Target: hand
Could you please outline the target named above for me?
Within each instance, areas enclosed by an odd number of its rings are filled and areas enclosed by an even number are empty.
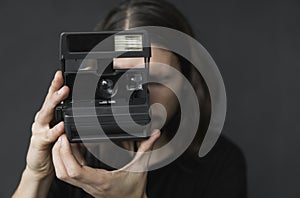
[[[61,135],[53,147],[52,152],[53,162],[57,178],[71,184],[81,188],[94,197],[110,197],[114,198],[119,197],[147,197],[145,192],[147,176],[147,171],[148,163],[153,145],[160,135],[160,131],[156,130],[147,140],[141,142],[137,152],[133,160],[123,168],[113,171],[107,171],[103,169],[97,169],[86,166],[79,163],[75,155],[72,151],[71,146],[65,135]]]
[[[52,162],[51,151],[53,144],[64,131],[64,126],[63,121],[52,127],[50,125],[54,118],[54,110],[57,105],[68,96],[69,92],[69,88],[63,85],[63,79],[61,71],[57,71],[49,89],[47,95],[40,111],[36,114],[35,119],[32,125],[32,134],[29,149],[27,155],[27,164],[26,169],[28,170],[40,179],[44,178],[52,174],[54,170]]]

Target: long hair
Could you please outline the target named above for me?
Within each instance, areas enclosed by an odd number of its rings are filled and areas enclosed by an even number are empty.
[[[102,22],[101,22],[96,26],[95,31],[124,30],[126,29],[144,26],[158,26],[165,27],[177,30],[194,37],[193,31],[187,20],[175,6],[168,2],[163,0],[125,0],[120,4],[109,12]],[[211,102],[208,89],[206,83],[201,75],[190,62],[177,54],[174,54],[177,56],[180,63],[180,69],[182,73],[191,83],[196,93],[200,107],[200,111],[201,117],[197,133],[192,143],[185,153],[191,155],[195,156],[200,147],[209,124],[211,111]],[[174,132],[178,128],[178,124],[180,120],[180,112],[174,115],[165,127],[162,128],[163,133],[167,133],[167,137],[170,139],[175,135]]]

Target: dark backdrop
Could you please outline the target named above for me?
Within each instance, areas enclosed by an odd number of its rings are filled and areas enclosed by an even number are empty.
[[[188,18],[195,29],[198,39],[211,54],[221,70],[226,86],[228,98],[228,114],[224,132],[237,144],[241,147],[246,157],[248,168],[248,185],[250,198],[278,197],[293,198],[300,197],[299,179],[300,175],[300,162],[299,155],[300,145],[299,108],[299,81],[300,31],[300,2],[291,0],[274,1],[208,0],[201,1],[187,0],[177,0],[173,1]],[[0,47],[1,75],[0,79],[1,101],[1,139],[0,150],[1,162],[0,197],[8,197],[13,191],[18,183],[21,172],[25,164],[25,156],[30,135],[30,128],[35,113],[40,107],[52,77],[59,64],[58,57],[58,43],[60,31],[89,31],[119,1],[73,0],[62,1],[58,0],[46,1],[15,1],[0,0]]]

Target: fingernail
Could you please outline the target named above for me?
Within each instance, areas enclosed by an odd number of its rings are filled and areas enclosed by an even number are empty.
[[[59,123],[55,126],[56,129],[59,130],[62,126],[62,122],[61,122]]]
[[[58,142],[61,142],[62,138],[60,136],[58,139]]]
[[[63,87],[56,93],[59,95],[61,95],[63,92]]]

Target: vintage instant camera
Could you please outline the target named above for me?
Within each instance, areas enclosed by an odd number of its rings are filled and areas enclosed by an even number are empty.
[[[135,139],[142,139],[150,136],[150,132],[149,125],[150,121],[149,106],[149,94],[146,83],[149,71],[149,63],[151,55],[150,41],[146,31],[139,30],[137,31],[125,31],[119,32],[115,31],[103,32],[88,32],[62,33],[60,39],[60,53],[61,67],[64,79],[64,84],[70,88],[70,94],[61,104],[56,107],[55,114],[56,121],[64,121],[65,127],[65,131],[70,142],[112,140]],[[140,58],[142,61],[142,66],[130,68],[116,68],[114,64],[114,60],[122,61],[125,58]],[[99,132],[99,124],[103,130],[104,134]]]

